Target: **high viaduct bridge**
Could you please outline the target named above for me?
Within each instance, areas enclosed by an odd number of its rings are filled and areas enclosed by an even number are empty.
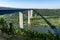
[[[0,9],[0,15],[9,14],[10,14],[14,13],[19,12],[19,24],[20,28],[24,28],[23,25],[23,11],[28,11],[28,24],[30,24],[30,18],[32,18],[33,10],[34,9],[24,9],[12,8],[3,7],[1,8]]]
[[[19,24],[20,28],[24,28],[23,25],[23,11],[28,11],[28,24],[30,24],[30,18],[32,18],[33,10],[35,12],[44,19],[47,24],[52,28],[54,28],[56,27],[52,25],[49,21],[44,18],[42,14],[41,14],[34,9],[26,9],[14,8],[2,7],[0,7],[0,15],[7,14],[9,14],[19,12]]]
[[[19,27],[23,29],[24,28],[23,23],[23,11],[28,11],[28,24],[30,24],[30,20],[32,17],[33,11],[38,14],[38,15],[42,17],[42,20],[43,18],[45,22],[52,28],[55,33],[59,33],[58,32],[60,33],[60,32],[57,28],[56,30],[56,27],[49,22],[45,17],[36,10],[34,9],[26,9],[14,8],[10,8],[4,7],[0,7],[0,15],[9,14],[19,12]]]

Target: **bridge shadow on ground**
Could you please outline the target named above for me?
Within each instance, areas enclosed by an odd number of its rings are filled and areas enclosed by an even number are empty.
[[[38,13],[36,14],[42,17],[42,19],[45,19],[44,20],[50,27],[54,32],[54,34],[56,34],[60,35],[60,31],[56,28],[57,27],[53,25],[44,17],[42,16],[44,15],[40,14],[37,10],[34,10],[35,13]]]

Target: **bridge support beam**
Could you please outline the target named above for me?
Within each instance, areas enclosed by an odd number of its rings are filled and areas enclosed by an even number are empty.
[[[24,28],[23,25],[23,13],[21,12],[19,12],[19,24],[20,28],[24,29],[22,28]]]
[[[32,18],[33,10],[28,10],[28,26],[30,23],[30,18]]]

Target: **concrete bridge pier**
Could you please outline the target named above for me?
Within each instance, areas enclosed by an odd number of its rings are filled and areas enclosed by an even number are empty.
[[[32,18],[33,10],[28,10],[28,25],[30,25],[30,18]]]
[[[32,19],[33,14],[33,10],[30,10],[30,13]]]
[[[23,13],[21,12],[19,12],[19,27],[23,29],[24,28],[23,25]]]
[[[24,28],[23,21],[23,13],[21,12],[19,12],[19,27],[23,29]],[[30,25],[30,18],[32,18],[33,10],[28,10],[28,25]]]

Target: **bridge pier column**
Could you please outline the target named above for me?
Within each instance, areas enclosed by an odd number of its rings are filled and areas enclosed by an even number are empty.
[[[30,24],[30,18],[32,18],[33,10],[28,10],[28,24]]]
[[[30,10],[31,13],[30,14],[32,19],[33,14],[33,10]]]
[[[21,12],[19,12],[19,27],[23,29],[24,28],[23,25],[23,13]]]

